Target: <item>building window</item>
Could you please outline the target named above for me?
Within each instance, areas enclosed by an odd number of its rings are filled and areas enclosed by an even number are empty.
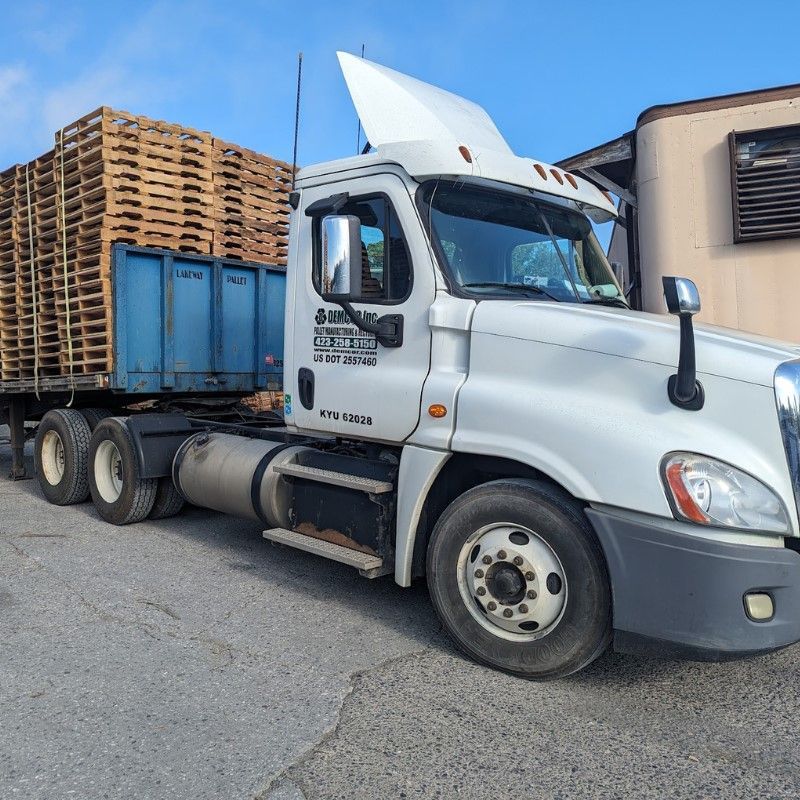
[[[734,131],[729,135],[733,202],[734,241],[739,242],[800,236],[800,125],[741,132]]]

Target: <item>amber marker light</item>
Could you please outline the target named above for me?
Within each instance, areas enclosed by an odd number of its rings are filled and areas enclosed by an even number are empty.
[[[551,167],[550,172],[560,185],[563,185],[564,182],[562,177],[558,171],[552,168]]]
[[[473,159],[469,149],[466,146],[462,145],[457,148],[464,159],[467,163],[472,163]]]
[[[565,173],[564,177],[565,177],[567,181],[571,184],[573,188],[577,190],[578,189],[578,185],[575,178],[571,174],[567,173]]]
[[[683,481],[683,462],[677,461],[670,464],[665,471],[667,482],[673,493],[674,498],[679,510],[688,519],[699,524],[708,524],[709,518],[697,504]]]
[[[542,165],[535,163],[533,166],[542,179],[547,180],[548,177],[546,172]]]
[[[433,404],[429,406],[428,412],[431,417],[436,418],[443,418],[447,413],[447,409],[444,405],[440,404]]]

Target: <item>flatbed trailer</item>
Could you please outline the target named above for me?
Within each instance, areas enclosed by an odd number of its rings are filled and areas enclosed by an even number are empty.
[[[10,425],[13,480],[27,477],[23,454],[26,435],[25,423],[38,421],[49,410],[62,408],[90,411],[90,425],[99,414],[107,415],[132,406],[136,409],[183,410],[190,416],[208,419],[251,421],[247,411],[234,405],[247,394],[282,389],[285,267],[260,264],[173,251],[116,244],[112,248],[113,359],[110,370],[90,374],[68,373],[38,378],[34,376],[0,381],[0,422]],[[274,423],[274,414],[263,419]]]

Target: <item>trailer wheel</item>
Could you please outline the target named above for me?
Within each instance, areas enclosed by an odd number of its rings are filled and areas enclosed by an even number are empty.
[[[85,418],[75,409],[56,409],[46,413],[37,427],[34,450],[35,466],[39,485],[45,497],[50,503],[63,506],[83,502],[89,495],[87,475],[87,464],[91,432]]]
[[[154,503],[151,511],[149,515],[149,519],[162,519],[172,517],[178,514],[182,509],[186,502],[175,486],[171,476],[167,476],[159,478]]]
[[[100,408],[85,408],[78,411],[86,420],[92,433],[102,420],[112,416],[112,412],[108,409]]]
[[[124,418],[109,417],[98,424],[91,438],[89,449],[89,483],[92,499],[101,517],[112,524],[123,525],[141,521],[147,517],[154,504],[158,483],[157,479],[143,479],[139,477],[139,469],[131,437]]]
[[[566,676],[585,667],[606,649],[611,639],[611,594],[603,553],[580,505],[556,487],[543,482],[517,478],[489,482],[466,492],[447,507],[433,530],[427,553],[427,580],[434,607],[448,632],[462,650],[476,660],[496,668],[528,679],[543,680]]]

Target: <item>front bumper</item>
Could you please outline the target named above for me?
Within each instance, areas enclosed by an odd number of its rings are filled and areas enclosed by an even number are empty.
[[[586,512],[600,540],[607,561],[613,596],[614,649],[622,652],[713,661],[771,651],[800,641],[800,554],[787,548],[731,544],[700,538],[604,511],[588,508]],[[774,618],[765,622],[754,622],[745,613],[744,594],[751,591],[763,591],[771,595],[775,609]]]

